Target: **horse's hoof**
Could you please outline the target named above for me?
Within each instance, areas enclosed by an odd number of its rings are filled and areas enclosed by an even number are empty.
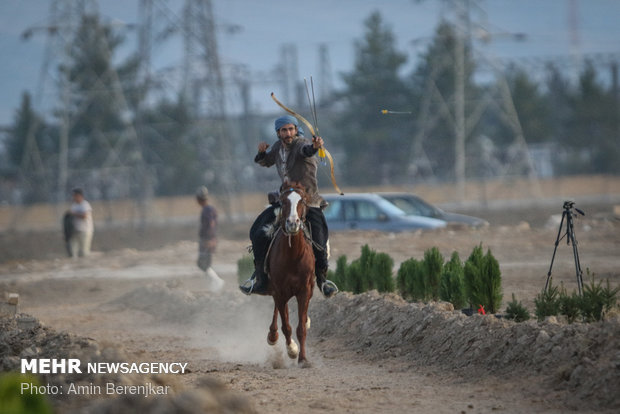
[[[309,316],[307,318],[306,325],[306,329],[310,329],[311,324],[311,320]]]
[[[305,359],[298,362],[298,366],[301,368],[312,368],[313,366],[313,364],[309,361]]]
[[[276,332],[274,336],[273,334],[273,340],[271,334],[268,334],[267,341],[270,346],[273,346],[277,343],[278,339],[278,333]]]
[[[293,359],[297,358],[299,353],[299,349],[297,343],[293,340],[290,341],[292,342],[288,345],[287,346],[287,353],[290,358]]]

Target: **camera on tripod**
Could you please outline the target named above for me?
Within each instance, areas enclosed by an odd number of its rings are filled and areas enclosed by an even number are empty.
[[[585,216],[585,213],[581,210],[575,207],[575,201],[569,200],[565,201],[564,200],[563,208],[565,211],[569,211],[569,212],[573,209],[580,214],[580,215]]]
[[[552,257],[551,262],[547,276],[547,280],[545,286],[545,291],[547,290],[556,253],[559,242],[565,237],[569,246],[572,242],[576,274],[579,294],[582,294],[583,283],[582,276],[583,273],[581,267],[577,246],[577,242],[574,230],[573,217],[573,209],[582,216],[586,214],[581,210],[575,207],[575,202],[571,200],[566,200],[563,205],[563,211]],[[566,222],[566,230],[565,235],[561,236],[564,222]]]

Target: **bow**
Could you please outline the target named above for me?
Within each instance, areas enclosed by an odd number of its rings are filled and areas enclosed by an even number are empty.
[[[294,111],[283,104],[276,98],[274,93],[272,91],[271,97],[277,105],[278,105],[288,113],[296,118],[302,122],[307,128],[314,138],[316,135],[314,128],[311,123],[302,116],[298,114]],[[344,194],[339,187],[336,182],[334,170],[334,163],[333,158],[327,149],[321,146],[320,151],[322,150],[325,154],[329,161],[330,167],[330,171],[332,184],[334,188],[340,195],[344,195]]]

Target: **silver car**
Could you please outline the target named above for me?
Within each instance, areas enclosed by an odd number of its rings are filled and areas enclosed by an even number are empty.
[[[433,229],[445,227],[447,222],[437,219],[418,216],[408,216],[405,212],[377,194],[365,193],[347,194],[343,196],[335,194],[329,194],[322,196],[329,204],[324,213],[330,231],[355,230],[376,230],[390,232],[397,232],[420,229]]]
[[[403,211],[409,216],[423,216],[442,220],[450,224],[456,223],[474,227],[484,227],[489,225],[488,221],[481,218],[455,213],[446,212],[439,208],[428,203],[419,197],[408,193],[393,192],[389,193],[377,193]]]

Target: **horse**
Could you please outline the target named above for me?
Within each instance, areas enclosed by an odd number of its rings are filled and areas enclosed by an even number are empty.
[[[308,315],[308,306],[313,293],[315,278],[315,263],[311,239],[306,232],[305,225],[307,206],[309,199],[302,185],[295,182],[286,182],[282,185],[280,195],[281,209],[274,228],[275,232],[267,260],[268,266],[267,270],[270,278],[271,294],[274,301],[274,309],[273,318],[267,338],[269,345],[275,345],[278,339],[278,330],[277,321],[279,312],[282,324],[282,331],[285,336],[288,356],[292,359],[298,358],[298,364],[307,364],[305,349],[306,333],[310,326],[310,319]],[[298,313],[299,319],[296,331],[299,347],[291,337],[292,331],[289,321],[288,302],[292,297],[296,297],[298,305]]]

